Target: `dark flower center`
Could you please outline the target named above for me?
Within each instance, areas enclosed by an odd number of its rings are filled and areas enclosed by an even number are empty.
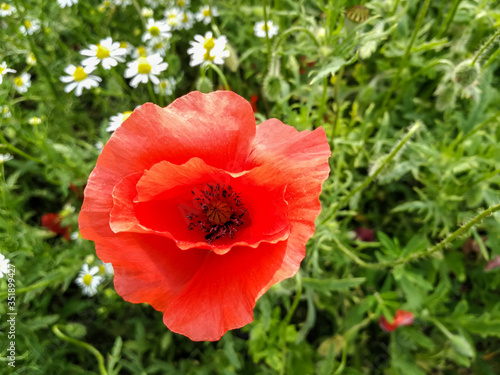
[[[192,191],[196,208],[194,212],[186,216],[191,222],[188,227],[189,231],[198,228],[204,233],[206,233],[205,238],[210,245],[215,240],[222,237],[228,236],[232,239],[238,227],[244,224],[243,217],[247,212],[240,198],[238,193],[234,192],[231,186],[216,184],[207,184],[205,190]]]

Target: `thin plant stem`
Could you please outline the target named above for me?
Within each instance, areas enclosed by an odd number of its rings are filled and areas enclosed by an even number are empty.
[[[27,159],[35,162],[41,164],[46,164],[41,160],[28,154],[9,143],[5,138],[2,133],[1,131],[0,133],[0,141],[4,146],[6,148],[14,153],[15,153]]]
[[[410,129],[406,134],[386,157],[384,160],[375,171],[374,173],[367,177],[364,181],[338,202],[330,214],[322,221],[320,225],[324,224],[330,220],[335,217],[336,212],[341,208],[346,205],[353,196],[368,186],[382,171],[397,154],[419,128],[421,126],[421,122],[417,121]]]
[[[317,47],[321,47],[319,42],[311,31],[303,27],[292,27],[282,33],[278,39],[276,41],[274,45],[274,51],[277,51],[278,48],[283,41],[291,34],[299,31],[303,32],[311,38],[311,39]]]
[[[442,25],[436,36],[436,38],[440,38],[448,29],[455,15],[462,0],[455,0],[450,11],[447,14],[447,16],[442,24]]]
[[[148,86],[148,90],[150,97],[150,98],[153,102],[153,103],[157,104],[158,102],[157,98],[154,92],[152,85],[150,81],[148,81],[147,88]]]
[[[226,78],[221,69],[214,64],[211,63],[207,65],[209,67],[214,71],[215,71],[221,80],[225,88],[225,90],[230,90],[230,87],[228,83]]]
[[[336,79],[334,87],[334,94],[335,102],[337,106],[337,110],[336,110],[333,124],[330,142],[331,142],[331,149],[333,149],[334,143],[334,137],[335,139],[338,123],[340,119],[340,107],[341,107],[339,91],[340,91],[340,86],[343,75],[344,70],[344,66],[342,66],[339,71],[340,72],[336,75]]]
[[[484,51],[494,42],[496,38],[500,36],[500,28],[498,28],[498,29],[494,34],[482,47],[475,56],[472,62],[471,61],[471,66],[473,66],[479,58]]]
[[[379,113],[383,113],[388,102],[392,94],[398,85],[400,84],[399,79],[403,70],[407,65],[407,61],[409,57],[414,43],[421,27],[430,4],[430,0],[425,0],[425,1],[421,9],[412,34],[411,39],[406,49],[395,76],[392,81],[391,85],[387,91],[381,106]]]
[[[366,262],[360,258],[339,241],[337,237],[333,236],[332,238],[340,250],[361,267],[373,269],[378,269],[396,266],[416,261],[429,256],[443,249],[458,237],[464,234],[470,229],[482,221],[483,219],[500,210],[500,203],[485,210],[476,216],[464,225],[449,235],[439,243],[421,252],[411,254],[406,257],[391,261],[376,263],[370,263]]]
[[[268,63],[269,63],[272,54],[271,41],[269,37],[268,28],[268,24],[267,5],[267,1],[265,0],[263,0],[263,11],[265,27],[266,40],[267,46],[267,57]]]
[[[295,297],[289,310],[283,322],[283,331],[282,336],[283,340],[282,355],[282,361],[283,361],[280,373],[281,375],[285,375],[286,363],[287,350],[286,341],[286,329],[300,301],[302,293],[302,282],[300,274],[301,273],[297,273],[296,278],[297,288]]]
[[[99,370],[101,375],[106,375],[108,374],[105,367],[104,363],[104,359],[101,353],[93,346],[89,344],[63,334],[59,328],[59,325],[55,324],[57,325],[52,326],[52,330],[55,335],[61,339],[85,349],[94,355],[98,362]]]

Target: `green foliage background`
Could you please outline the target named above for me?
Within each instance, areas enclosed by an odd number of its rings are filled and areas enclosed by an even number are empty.
[[[1,119],[0,153],[13,153],[14,159],[1,165],[0,250],[16,266],[17,310],[15,374],[80,374],[99,373],[98,358],[101,352],[107,374],[473,374],[500,374],[500,268],[485,272],[485,264],[500,255],[500,215],[496,213],[465,227],[457,238],[445,238],[486,209],[500,203],[500,97],[499,93],[500,7],[496,0],[409,0],[325,1],[267,0],[266,16],[281,28],[277,36],[269,41],[253,36],[253,23],[264,19],[263,1],[213,1],[221,15],[209,26],[197,22],[192,30],[175,33],[165,59],[170,64],[167,72],[179,81],[174,96],[157,98],[164,105],[199,86],[200,69],[190,67],[186,51],[193,36],[211,29],[226,35],[234,53],[222,71],[232,90],[248,99],[258,94],[258,122],[274,116],[300,130],[324,127],[332,147],[331,176],[323,185],[323,210],[298,276],[275,286],[257,302],[254,322],[239,330],[229,332],[218,342],[196,343],[170,332],[162,323],[162,314],[149,306],[126,303],[115,293],[111,280],[101,285],[95,298],[84,297],[74,281],[83,263],[96,263],[93,243],[83,240],[64,241],[39,225],[43,213],[63,211],[64,223],[76,230],[81,197],[69,188],[70,183],[82,189],[99,153],[93,145],[110,137],[105,130],[110,116],[152,100],[146,85],[132,90],[123,78],[124,64],[111,71],[98,70],[104,83],[79,97],[65,93],[59,78],[68,64],[80,62],[79,50],[108,36],[139,46],[143,26],[135,5],[144,6],[141,0],[125,7],[112,5],[99,12],[99,2],[90,0],[62,10],[54,0],[15,0],[16,15],[0,18],[0,59],[19,72],[28,69],[25,59],[33,51],[38,64],[30,69],[32,86],[25,95],[17,94],[8,75],[0,87],[0,103],[9,107],[13,117]],[[0,373],[7,373],[7,281],[1,278]],[[415,314],[415,323],[386,334],[376,323],[381,315],[390,321],[399,307]],[[346,19],[346,9],[361,3],[370,10],[370,19],[359,25]],[[25,17],[41,19],[42,31],[25,37],[17,29]],[[363,226],[376,231],[375,242],[362,242],[352,231]],[[216,89],[223,83],[216,71],[208,69],[207,77]],[[28,118],[35,116],[43,119],[40,125],[29,125]],[[192,0],[191,8],[194,12],[202,2]],[[161,19],[162,3],[154,16]]]

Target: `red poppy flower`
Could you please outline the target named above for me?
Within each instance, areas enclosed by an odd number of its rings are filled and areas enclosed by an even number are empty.
[[[183,334],[196,341],[217,340],[228,330],[241,327],[252,321],[255,302],[272,285],[296,273],[305,254],[305,244],[314,232],[314,221],[320,211],[319,195],[322,183],[329,175],[328,159],[330,152],[324,129],[300,132],[276,119],[270,119],[257,126],[250,104],[233,92],[219,91],[208,94],[193,92],[176,100],[164,109],[148,102],[137,109],[114,133],[104,148],[88,181],[79,222],[82,237],[95,241],[97,254],[102,261],[112,263],[115,271],[115,289],[125,300],[136,303],[148,303],[164,313],[164,322],[172,331]]]
[[[393,320],[393,323],[389,323],[386,318],[382,315],[379,319],[379,325],[381,329],[387,332],[393,332],[397,327],[410,325],[413,323],[414,317],[413,313],[404,310],[398,309]]]
[[[57,213],[46,213],[41,218],[41,226],[42,226],[57,234],[62,235],[68,242],[70,239],[70,226],[61,226],[61,222],[62,220],[61,216]]]

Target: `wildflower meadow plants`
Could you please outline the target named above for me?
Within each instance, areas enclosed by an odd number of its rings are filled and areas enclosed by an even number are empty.
[[[372,0],[306,1],[4,0],[0,1],[0,311],[5,318],[0,324],[0,373],[141,374],[500,374],[500,79],[500,8],[496,0]]]

